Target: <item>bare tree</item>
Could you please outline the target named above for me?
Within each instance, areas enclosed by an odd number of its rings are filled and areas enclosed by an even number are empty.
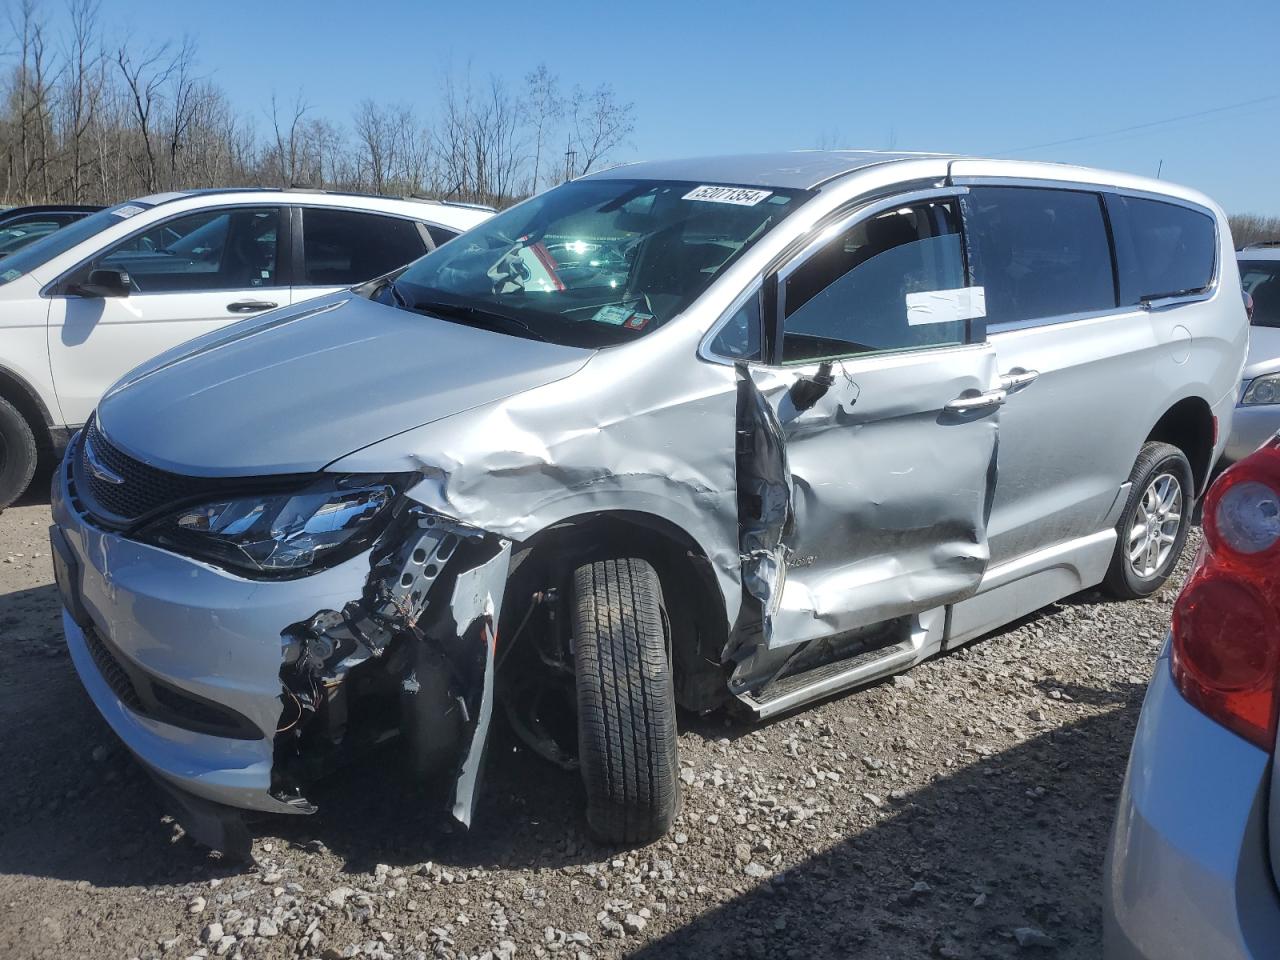
[[[634,104],[620,102],[610,84],[603,83],[588,92],[579,87],[575,87],[570,101],[569,118],[574,150],[581,169],[570,170],[568,175],[583,175],[605,160],[610,152],[622,145],[634,131]]]
[[[98,0],[70,0],[68,7],[70,19],[70,36],[65,55],[69,67],[63,95],[68,156],[67,178],[72,202],[80,202],[86,198],[88,173],[92,158],[87,136],[96,119],[106,83],[104,50],[93,40],[98,31]]]
[[[156,110],[163,97],[163,90],[175,68],[175,60],[168,56],[168,43],[136,57],[123,45],[117,49],[116,62],[124,78],[138,133],[141,139],[144,154],[140,161],[135,161],[142,179],[144,189],[150,193],[158,188],[158,171],[156,153]]]
[[[565,106],[563,97],[560,92],[558,77],[550,72],[545,63],[541,63],[524,78],[527,91],[527,111],[532,129],[533,147],[532,169],[528,187],[528,193],[537,193],[543,176],[543,155],[555,125],[563,118]]]
[[[304,124],[304,118],[310,108],[300,89],[295,97],[289,115],[282,121],[275,93],[272,93],[270,104],[270,116],[274,134],[279,185],[288,188],[301,182],[300,167],[302,159],[301,152],[301,135]]]

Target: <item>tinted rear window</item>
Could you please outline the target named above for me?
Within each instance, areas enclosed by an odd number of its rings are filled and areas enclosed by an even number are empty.
[[[1239,267],[1243,289],[1252,296],[1254,307],[1252,322],[1253,326],[1280,327],[1280,259],[1274,260],[1240,260]]]
[[[1098,194],[1067,190],[1013,187],[978,187],[971,190],[965,205],[975,281],[984,288],[988,324],[1025,321],[1112,309],[1117,305],[1110,247],[1101,201]]]
[[[1143,301],[1204,291],[1212,283],[1216,261],[1216,234],[1214,220],[1208,215],[1181,205],[1153,200],[1112,195],[1108,197],[1108,209],[1115,234],[1120,278],[1120,300],[1123,305],[1137,304]]]

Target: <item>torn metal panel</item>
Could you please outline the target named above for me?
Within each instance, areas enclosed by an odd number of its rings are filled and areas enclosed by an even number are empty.
[[[471,825],[488,737],[494,698],[496,629],[500,614],[511,558],[511,543],[504,540],[490,559],[458,574],[449,606],[457,637],[481,648],[482,670],[479,700],[471,724],[470,737],[465,748],[455,787],[452,809],[453,817],[466,828]]]
[[[751,378],[746,364],[738,364],[736,370],[738,379],[737,452],[739,530],[743,588],[759,602],[765,636],[772,635],[774,618],[783,595],[788,550],[783,541],[793,525],[793,485],[784,436],[776,415]]]
[[[800,410],[794,400],[796,385],[817,375],[817,364],[784,369],[750,368],[753,381],[770,406],[785,438],[786,463],[775,467],[791,471],[794,518],[780,596],[769,595],[772,615],[766,620],[764,642],[771,648],[801,643],[961,599],[977,590],[988,561],[986,522],[995,477],[998,406],[962,413],[946,409],[955,398],[988,390],[997,382],[994,351],[987,345],[833,362],[833,383],[812,405]]]

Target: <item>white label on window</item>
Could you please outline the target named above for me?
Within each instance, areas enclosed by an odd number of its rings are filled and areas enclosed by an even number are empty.
[[[113,214],[122,218],[127,218],[142,212],[145,208],[134,205],[125,205],[112,211]]]
[[[617,326],[621,326],[631,317],[633,310],[629,307],[618,305],[607,305],[600,308],[592,317],[595,322]]]
[[[985,290],[983,286],[906,294],[907,321],[910,326],[955,322],[985,317]]]
[[[754,206],[772,195],[772,191],[748,188],[723,186],[701,185],[684,195],[683,199],[698,201],[724,203],[737,205]]]

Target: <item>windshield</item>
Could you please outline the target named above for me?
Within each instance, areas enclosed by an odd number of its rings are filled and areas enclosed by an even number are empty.
[[[603,179],[567,183],[496,216],[416,262],[394,281],[396,303],[449,319],[488,325],[516,334],[571,345],[598,347],[627,342],[654,331],[682,311],[749,247],[809,198],[806,191],[698,184],[693,182]]]
[[[47,261],[64,253],[93,236],[150,206],[137,200],[99,211],[52,232],[6,257],[0,265],[0,285],[11,282]]]
[[[1268,260],[1240,261],[1239,266],[1243,289],[1252,296],[1254,307],[1252,321],[1252,326],[1273,327],[1280,327],[1280,259]]]

